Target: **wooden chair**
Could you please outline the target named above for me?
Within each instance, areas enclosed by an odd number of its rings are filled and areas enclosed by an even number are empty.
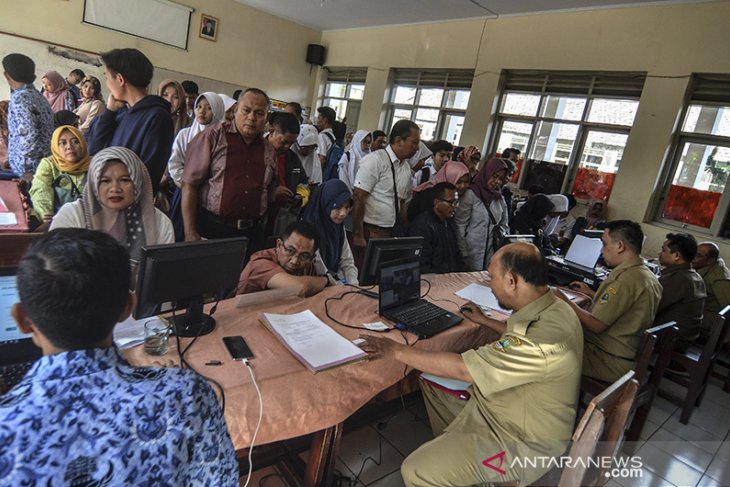
[[[18,264],[31,242],[36,238],[44,234],[41,233],[29,233],[12,233],[0,234],[0,248],[2,248],[2,252],[0,252],[0,267],[14,267]]]
[[[722,360],[718,357],[716,361],[713,365],[713,369],[716,364],[721,366],[727,369],[727,373],[723,375],[722,373],[713,370],[712,376],[721,379],[723,383],[722,391],[730,393],[730,362],[727,360]],[[720,292],[718,294],[726,295],[730,294],[730,280],[719,280],[714,283],[715,289]],[[727,334],[721,345],[725,348],[726,351],[730,349],[727,345],[730,338]],[[730,303],[720,303],[726,306]]]
[[[572,468],[564,468],[557,486],[561,487],[586,486],[603,486],[607,480],[606,472],[601,461],[590,462],[590,458],[613,457],[617,455],[639,386],[634,371],[630,371],[591,400],[572,436],[572,444],[568,455],[572,458]]]
[[[686,370],[687,374],[674,372],[670,369],[665,370],[665,377],[687,389],[687,393],[684,398],[674,396],[664,391],[659,391],[659,395],[682,407],[680,418],[681,424],[688,424],[690,418],[695,406],[700,406],[710,374],[711,368],[724,341],[730,316],[730,306],[728,306],[718,315],[713,314],[707,317],[707,322],[710,326],[710,332],[707,342],[702,346],[691,346],[685,352],[673,351],[671,360]]]

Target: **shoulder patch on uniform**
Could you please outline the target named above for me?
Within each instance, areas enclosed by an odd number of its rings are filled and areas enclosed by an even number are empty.
[[[614,296],[618,293],[616,289],[612,287],[608,287],[600,297],[597,304],[602,305],[607,304],[612,296]]]
[[[492,343],[492,347],[496,350],[502,352],[506,352],[507,348],[518,346],[522,343],[519,338],[512,336],[507,337],[496,341]]]

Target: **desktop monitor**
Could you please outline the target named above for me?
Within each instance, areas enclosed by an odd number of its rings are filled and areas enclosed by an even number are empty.
[[[384,262],[399,260],[411,257],[416,257],[420,259],[421,252],[423,245],[423,237],[401,237],[370,239],[367,246],[363,264],[359,274],[359,284],[364,286],[369,285],[374,285],[378,283],[378,273],[381,266]]]
[[[134,313],[136,319],[171,310],[186,309],[185,313],[174,317],[174,331],[179,336],[200,336],[211,332],[215,326],[215,320],[210,316],[203,313],[203,304],[232,295],[237,287],[244,262],[248,240],[244,237],[196,241],[143,247],[138,271],[136,292],[138,297],[138,305]]]
[[[535,235],[529,234],[507,234],[503,236],[503,245],[514,243],[528,243],[537,245],[536,239]]]
[[[600,239],[602,237],[604,230],[591,230],[585,229],[580,232],[580,235],[591,238],[596,238]]]

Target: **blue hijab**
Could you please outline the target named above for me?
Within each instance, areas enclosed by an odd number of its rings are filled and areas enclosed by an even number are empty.
[[[316,187],[312,194],[308,203],[305,208],[303,216],[304,221],[314,224],[318,228],[319,236],[319,251],[322,259],[328,270],[335,272],[339,267],[342,248],[345,238],[343,224],[337,224],[331,219],[330,214],[333,209],[338,208],[349,201],[352,205],[352,196],[346,184],[338,179],[331,179]]]

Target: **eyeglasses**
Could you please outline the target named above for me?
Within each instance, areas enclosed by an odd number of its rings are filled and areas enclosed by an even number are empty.
[[[298,261],[307,262],[311,261],[314,257],[314,255],[304,252],[305,253],[300,253],[293,247],[282,244],[282,248],[285,255],[289,258],[297,257]]]
[[[459,205],[459,201],[458,199],[454,199],[450,200],[438,198],[438,200],[448,204],[454,207],[458,207]]]

